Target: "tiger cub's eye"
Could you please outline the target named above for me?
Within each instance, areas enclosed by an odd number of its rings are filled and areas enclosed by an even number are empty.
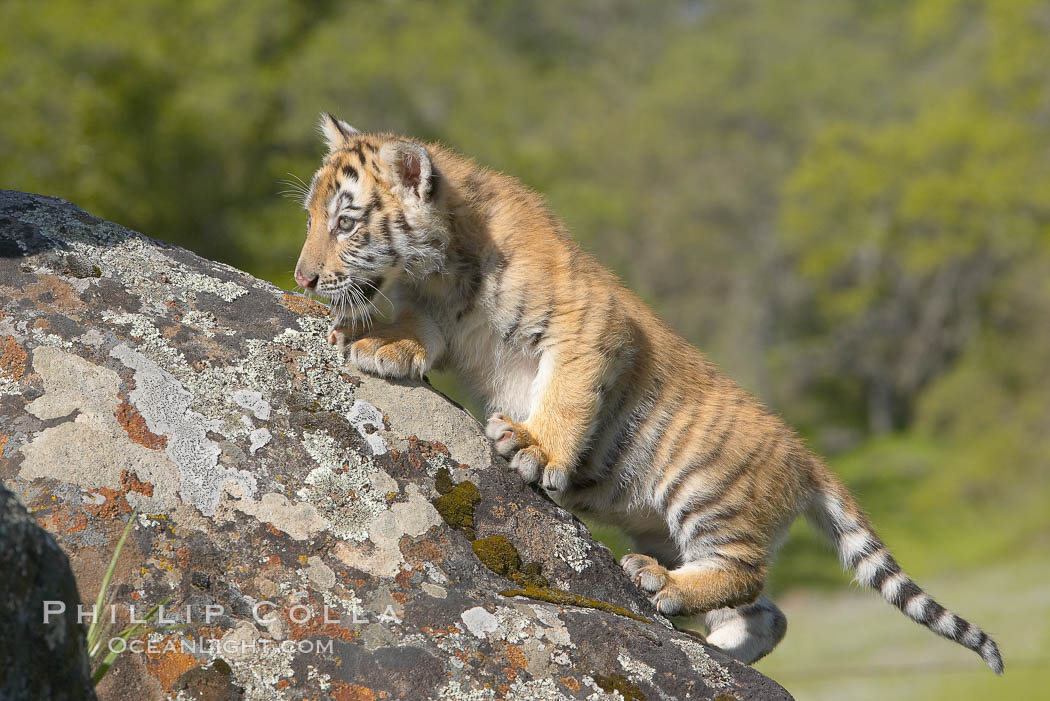
[[[346,215],[341,215],[338,220],[338,227],[343,231],[349,231],[353,229],[357,222],[351,217]]]

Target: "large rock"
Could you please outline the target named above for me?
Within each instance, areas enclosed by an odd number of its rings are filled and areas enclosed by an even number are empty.
[[[471,416],[423,384],[386,382],[358,374],[324,343],[326,308],[232,269],[101,220],[61,200],[5,191],[0,203],[0,477],[67,552],[84,597],[93,600],[117,539],[134,508],[140,511],[113,580],[117,623],[172,595],[166,618],[187,624],[139,639],[146,649],[124,654],[98,687],[101,698],[333,698],[337,699],[790,698],[779,686],[669,625],[628,582],[608,552],[569,514],[506,470]],[[0,640],[8,637],[10,620],[0,620]],[[52,662],[77,667],[80,658]]]
[[[0,587],[0,699],[42,699],[72,701],[96,698],[89,668],[84,629],[77,622],[75,606],[62,610],[64,602],[78,601],[77,585],[67,557],[53,537],[37,523],[13,494],[0,483],[0,550],[3,554],[3,572],[0,577],[5,586]],[[43,602],[54,602],[45,620]]]

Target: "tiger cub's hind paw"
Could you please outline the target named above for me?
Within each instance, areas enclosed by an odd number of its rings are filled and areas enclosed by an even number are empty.
[[[639,554],[628,554],[621,559],[620,564],[627,574],[641,591],[649,595],[652,603],[660,612],[666,615],[674,615],[680,613],[683,608],[683,597],[673,581],[670,572],[650,556]]]
[[[661,589],[666,585],[668,571],[653,558],[649,556],[640,554],[627,554],[620,561],[621,566],[638,587],[649,594]]]

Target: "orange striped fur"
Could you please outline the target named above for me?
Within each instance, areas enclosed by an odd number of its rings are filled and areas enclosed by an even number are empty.
[[[330,336],[360,369],[388,377],[420,377],[431,368],[451,367],[491,415],[486,429],[496,448],[527,481],[537,482],[570,509],[623,525],[644,552],[624,557],[623,567],[663,614],[704,613],[711,642],[748,663],[768,653],[785,634],[785,617],[762,593],[767,571],[794,518],[805,513],[830,537],[847,567],[912,619],[977,652],[996,673],[1003,669],[996,645],[984,632],[942,608],[901,571],[844,487],[783,422],[725,376],[572,241],[538,196],[513,178],[485,169],[441,146],[387,134],[363,134],[325,114],[321,123],[330,149],[307,195],[308,234],[296,271],[297,281],[331,300],[337,320]],[[371,324],[377,300],[393,305],[393,323]]]

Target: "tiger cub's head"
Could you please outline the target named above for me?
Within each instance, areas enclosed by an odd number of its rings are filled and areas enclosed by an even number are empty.
[[[442,189],[427,147],[417,142],[388,134],[365,134],[328,114],[322,114],[320,127],[330,150],[312,180],[304,204],[307,214],[307,237],[294,272],[297,284],[330,300],[337,322],[367,320],[374,305],[372,300],[379,290],[403,276],[422,277],[441,269],[449,234],[446,219],[441,209]]]

